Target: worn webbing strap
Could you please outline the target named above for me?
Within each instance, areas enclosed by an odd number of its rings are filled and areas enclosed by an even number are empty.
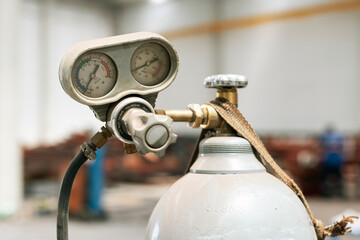
[[[252,145],[258,152],[262,158],[279,176],[282,181],[289,187],[293,190],[293,191],[299,198],[304,205],[313,223],[319,240],[323,240],[327,236],[332,236],[344,235],[351,231],[350,227],[346,227],[348,223],[353,223],[353,218],[359,218],[352,216],[348,217],[344,217],[340,222],[336,222],[332,225],[325,227],[322,221],[315,219],[305,198],[301,190],[292,178],[291,178],[279,167],[271,156],[268,152],[260,139],[256,134],[250,125],[237,108],[234,104],[230,103],[227,99],[223,98],[218,98],[213,102],[207,104],[213,107],[224,120],[233,128],[240,134],[249,141]]]
[[[199,151],[199,147],[201,140],[205,138],[205,133],[208,131],[204,129],[203,128],[196,142],[191,156],[189,161],[185,169],[185,174],[189,172],[191,167],[196,160],[198,156]]]

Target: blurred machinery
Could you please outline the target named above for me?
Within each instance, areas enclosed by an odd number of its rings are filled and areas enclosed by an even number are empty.
[[[321,151],[317,138],[300,138],[278,137],[269,137],[271,136],[265,138],[265,143],[267,148],[277,161],[280,166],[300,185],[305,195],[320,195],[321,166]]]
[[[183,174],[188,160],[191,154],[195,139],[192,137],[186,137],[180,136],[177,144],[169,146],[167,154],[161,159],[154,157],[147,158],[139,154],[127,155],[124,153],[123,144],[115,139],[110,139],[107,145],[107,155],[105,163],[106,179],[110,183],[116,181],[138,181],[142,182],[155,175],[161,173],[165,173],[171,175],[179,175]],[[278,162],[299,184],[306,195],[320,195],[321,156],[321,149],[317,137],[312,137],[304,138],[295,136],[291,137],[272,136],[268,135],[262,138],[267,148],[278,161]],[[42,146],[34,148],[26,148],[23,150],[24,154],[24,171],[26,183],[29,183],[34,180],[58,179],[61,174],[60,170],[69,163],[69,160],[77,150],[79,145],[89,138],[89,134],[78,134],[71,136],[68,140],[53,146]],[[350,191],[349,196],[357,197],[357,187],[360,175],[360,137],[352,137],[348,146],[348,152],[344,168],[344,177],[347,182]],[[52,155],[55,151],[56,155]]]

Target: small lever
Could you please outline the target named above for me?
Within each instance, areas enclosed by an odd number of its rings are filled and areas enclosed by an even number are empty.
[[[160,157],[164,156],[166,150],[168,146],[176,141],[177,135],[172,132],[171,125],[173,121],[170,117],[163,115],[159,115],[152,113],[146,112],[143,110],[138,108],[134,108],[127,111],[123,118],[124,125],[136,146],[138,152],[142,154],[153,152]]]

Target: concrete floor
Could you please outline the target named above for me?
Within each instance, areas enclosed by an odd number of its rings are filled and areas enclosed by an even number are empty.
[[[104,222],[86,222],[75,220],[71,220],[69,226],[69,231],[70,239],[77,239],[96,240],[100,239],[107,240],[118,239],[135,240],[144,239],[145,230],[149,216],[158,199],[166,190],[174,180],[170,180],[159,184],[120,184],[106,190],[104,201],[105,206],[109,214],[109,219]],[[28,206],[16,217],[12,219],[4,220],[0,221],[0,239],[3,240],[47,240],[56,239],[56,216],[54,212],[44,216],[37,216],[29,206],[34,204],[28,202]],[[315,199],[308,200],[316,217],[325,221],[327,224],[331,217],[340,213],[346,209],[351,208],[360,212],[360,201],[335,200]],[[359,240],[360,237],[348,237],[338,238],[342,240]]]

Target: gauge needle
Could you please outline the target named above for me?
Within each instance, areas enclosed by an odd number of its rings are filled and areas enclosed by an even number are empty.
[[[131,71],[135,71],[146,66],[148,66],[154,62],[159,60],[158,59],[156,56],[155,58],[150,61],[146,61],[145,64],[141,65],[142,66],[136,67],[136,68],[131,70]]]
[[[91,82],[95,77],[97,75],[95,75],[99,67],[99,65],[96,65],[94,71],[90,74],[90,78],[89,82],[88,82],[86,87],[85,88],[84,92],[87,91],[88,88]]]

